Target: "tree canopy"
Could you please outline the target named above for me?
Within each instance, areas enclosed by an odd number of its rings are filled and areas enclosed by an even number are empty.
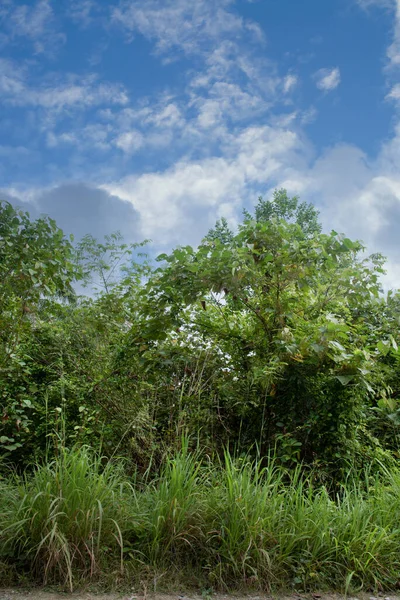
[[[144,243],[126,245],[117,233],[100,242],[89,236],[75,246],[48,217],[31,221],[28,215],[3,202],[0,206],[0,317],[1,323],[0,390],[3,414],[0,426],[0,449],[19,465],[49,450],[49,439],[62,435],[72,442],[91,443],[100,437],[105,451],[120,451],[139,465],[163,446],[173,446],[184,431],[215,453],[230,443],[239,451],[253,448],[264,455],[274,448],[284,464],[302,462],[321,465],[328,472],[340,472],[348,464],[396,457],[400,409],[398,403],[399,294],[384,296],[379,283],[385,260],[378,254],[367,256],[362,244],[336,232],[323,233],[316,208],[279,189],[270,200],[259,199],[252,214],[246,211],[236,231],[224,220],[219,221],[196,248],[184,245],[158,257],[154,265],[140,252]],[[96,294],[75,296],[73,282],[98,283]]]

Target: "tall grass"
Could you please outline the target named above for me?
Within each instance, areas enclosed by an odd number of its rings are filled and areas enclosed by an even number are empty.
[[[203,502],[205,478],[198,453],[189,453],[188,440],[183,439],[182,448],[172,457],[168,457],[159,477],[148,484],[141,496],[137,505],[141,510],[144,525],[141,538],[141,551],[146,561],[153,567],[177,564],[182,561],[187,561],[194,547],[197,547],[203,536],[202,525],[203,521],[202,500]]]
[[[236,463],[226,451],[224,467],[213,474],[215,482],[209,491],[205,500],[208,511],[209,525],[209,543],[207,549],[209,555],[210,577],[217,584],[229,589],[229,581],[240,581],[265,587],[264,583],[272,579],[271,558],[268,550],[272,533],[268,522],[271,497],[283,484],[281,471],[275,468],[272,462],[267,468],[261,468],[258,462],[241,461]]]
[[[3,486],[0,502],[0,534],[1,554],[18,561],[20,568],[28,570],[33,577],[39,577],[43,582],[52,581],[66,585],[72,589],[74,581],[91,577],[107,564],[107,559],[118,555],[122,558],[119,563],[122,572],[123,533],[128,517],[127,489],[121,469],[110,463],[103,468],[100,459],[95,457],[84,447],[76,451],[63,450],[54,462],[37,468],[32,476],[21,479],[14,477]]]
[[[0,482],[0,559],[6,564],[24,568],[28,576],[69,587],[101,577],[105,571],[121,583],[136,574],[139,580],[162,573],[174,574],[174,581],[187,582],[189,573],[195,574],[195,580],[201,585],[226,590],[245,586],[262,590],[294,587],[299,589],[374,590],[392,589],[398,586],[400,577],[400,470],[382,470],[381,475],[371,480],[367,472],[363,481],[349,481],[335,495],[323,487],[314,485],[312,474],[305,475],[300,468],[290,473],[275,464],[273,459],[263,463],[246,459],[236,460],[226,451],[222,464],[206,461],[197,452],[191,453],[185,439],[180,451],[166,461],[157,479],[139,483],[127,481],[120,467],[113,463],[104,464],[84,448],[63,452],[54,463],[37,468],[33,475]]]

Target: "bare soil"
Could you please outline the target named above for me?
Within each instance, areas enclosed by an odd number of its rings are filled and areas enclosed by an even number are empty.
[[[56,592],[40,589],[19,589],[0,589],[0,600],[400,600],[400,596],[380,594],[376,596],[369,594],[359,594],[351,597],[338,594],[329,594],[325,593],[317,594],[281,594],[263,595],[245,594],[241,595],[205,594],[190,594],[186,595],[178,594],[157,594],[115,593],[100,594],[88,592],[82,592],[66,593]]]

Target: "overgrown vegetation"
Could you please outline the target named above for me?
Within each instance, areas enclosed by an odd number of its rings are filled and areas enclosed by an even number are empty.
[[[263,463],[243,457],[235,461],[227,451],[220,466],[215,466],[199,454],[190,454],[185,439],[182,449],[166,461],[158,477],[140,483],[129,478],[111,461],[103,465],[84,447],[65,450],[49,464],[36,468],[30,476],[22,479],[12,478],[2,483],[0,506],[0,557],[4,565],[40,583],[57,584],[70,589],[87,581],[99,581],[105,586],[134,582],[149,588],[175,585],[227,590],[245,586],[265,590],[293,587],[298,590],[321,589],[392,589],[398,586],[400,530],[398,520],[400,505],[400,473],[397,469],[383,470],[379,477],[366,472],[358,483],[353,478],[334,490],[315,484],[313,473],[305,474],[299,468],[289,471],[270,460]]]
[[[34,221],[7,203],[0,203],[0,417],[0,575],[23,574],[29,579],[53,582],[70,588],[88,580],[118,583],[131,579],[162,584],[171,578],[211,588],[230,588],[243,585],[267,589],[281,586],[391,589],[398,585],[400,529],[397,524],[400,498],[399,443],[399,352],[400,294],[393,292],[384,295],[379,285],[385,262],[380,255],[366,256],[363,246],[336,232],[322,233],[315,208],[278,190],[271,201],[259,199],[253,215],[246,212],[236,232],[221,219],[196,248],[180,246],[152,263],[144,251],[145,242],[127,246],[117,233],[99,242],[90,236],[75,244],[47,217]],[[86,288],[87,296],[74,292]]]

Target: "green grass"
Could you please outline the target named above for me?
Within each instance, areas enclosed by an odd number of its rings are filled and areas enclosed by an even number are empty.
[[[100,459],[93,456],[86,448],[71,452],[63,450],[58,459],[47,465],[37,468],[32,476],[21,479],[15,477],[4,483],[0,501],[0,552],[4,558],[17,562],[21,569],[27,569],[31,576],[46,582],[57,582],[72,589],[74,581],[92,578],[112,559],[113,567],[117,568],[116,557],[120,556],[119,569],[123,571],[123,533],[130,518],[128,508],[128,487],[122,476],[121,469],[110,463],[103,467]]]
[[[202,537],[202,502],[204,494],[205,477],[201,469],[201,464],[197,453],[191,454],[188,450],[188,443],[185,439],[181,449],[172,459],[168,457],[159,477],[147,485],[138,502],[142,510],[144,527],[141,532],[141,551],[147,563],[153,567],[160,566],[164,567],[183,560],[187,561],[189,556]]]
[[[182,449],[173,457],[167,458],[159,476],[151,481],[129,482],[118,464],[103,461],[84,448],[62,452],[55,462],[37,468],[34,473],[23,478],[14,476],[0,482],[0,574],[15,569],[33,581],[54,583],[70,589],[85,582],[100,581],[105,577],[119,585],[165,575],[164,580],[182,584],[195,583],[206,588],[231,590],[244,587],[262,590],[295,588],[299,590],[326,589],[342,591],[395,589],[400,579],[400,470],[381,470],[381,475],[372,479],[366,472],[362,481],[349,481],[335,494],[313,483],[313,474],[304,475],[300,468],[289,473],[270,460],[263,464],[245,459],[235,460],[227,451],[222,464],[214,464],[189,450],[187,441],[183,440]]]

